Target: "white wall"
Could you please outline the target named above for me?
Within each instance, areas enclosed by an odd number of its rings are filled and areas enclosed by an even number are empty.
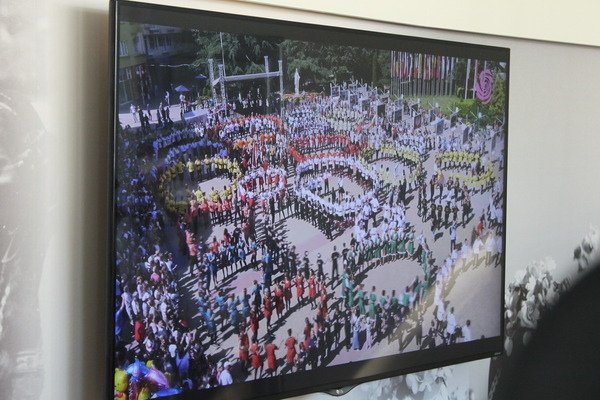
[[[333,15],[337,15],[423,27],[489,34],[510,37],[599,46],[600,42],[600,27],[597,23],[597,17],[600,12],[600,3],[592,0],[555,0],[551,1],[537,0],[520,1],[516,0],[492,1],[471,0],[451,1],[436,0],[427,2],[390,0],[358,1],[334,0],[325,1],[315,0],[245,0],[254,3],[274,5],[291,9],[309,10]]]
[[[42,218],[47,222],[45,234],[49,240],[45,258],[38,266],[42,279],[39,291],[42,326],[44,386],[42,399],[102,399],[105,365],[105,313],[107,235],[108,139],[108,3],[104,0],[24,0],[38,18],[35,40],[46,52],[37,59],[36,73],[41,77],[34,101],[47,130],[44,148],[49,163],[36,184],[43,185],[45,196],[40,200],[52,207]],[[531,260],[552,256],[560,266],[569,263],[573,247],[587,231],[590,224],[600,225],[600,181],[596,161],[597,150],[600,146],[596,114],[600,84],[600,52],[598,48],[481,36],[405,26],[226,1],[184,0],[176,2],[216,10],[403,34],[511,47],[511,58],[507,238],[507,278]],[[597,5],[572,0],[556,2],[515,2],[499,2],[487,11],[478,11],[474,1],[456,3],[443,18],[444,1],[404,4],[400,10],[389,0],[380,9],[377,2],[294,2],[306,7],[337,14],[344,14],[418,25],[596,44],[600,37],[593,15],[598,15]],[[487,385],[484,361],[466,366],[460,379],[469,379],[480,395]],[[532,23],[542,8],[545,16],[544,23]],[[19,18],[30,24],[25,11]],[[272,0],[263,3],[280,4],[284,1]],[[13,57],[20,57],[17,47]],[[321,396],[304,396],[311,399]]]

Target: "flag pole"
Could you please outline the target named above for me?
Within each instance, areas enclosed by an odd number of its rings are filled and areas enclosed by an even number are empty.
[[[465,101],[467,99],[468,91],[468,85],[470,74],[471,63],[471,59],[468,59],[467,62],[466,74],[465,89],[464,97]]]
[[[475,59],[474,70],[473,88],[472,92],[472,98],[475,99],[475,87],[477,79],[478,59]]]

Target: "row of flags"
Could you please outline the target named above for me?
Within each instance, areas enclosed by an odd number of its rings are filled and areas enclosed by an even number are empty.
[[[410,80],[415,79],[431,80],[436,79],[453,79],[456,63],[456,58],[454,57],[428,54],[392,51],[391,70],[392,78],[406,79]]]

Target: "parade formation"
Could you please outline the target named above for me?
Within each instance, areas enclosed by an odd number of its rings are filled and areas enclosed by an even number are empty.
[[[117,140],[116,232],[115,389],[132,400],[202,389],[460,343],[499,335],[499,283],[503,251],[504,179],[504,128],[501,122],[480,126],[462,119],[436,105],[355,80],[331,84],[329,92],[301,92],[298,78],[274,108],[257,90],[222,101],[164,98],[156,108],[121,114]]]

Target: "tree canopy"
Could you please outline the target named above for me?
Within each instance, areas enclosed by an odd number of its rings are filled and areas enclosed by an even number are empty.
[[[264,55],[269,57],[271,70],[277,70],[277,60],[282,59],[284,67],[284,85],[289,93],[295,71],[297,68],[301,77],[301,90],[314,91],[326,90],[334,80],[338,82],[354,78],[383,87],[389,84],[390,51],[370,49],[358,47],[293,40],[244,34],[195,31],[193,33],[196,46],[196,58],[193,64],[197,71],[208,76],[207,60],[211,58],[215,60],[215,64],[224,63],[226,75],[255,73],[264,71]]]
[[[390,65],[390,51],[379,50],[339,45],[287,40],[281,44],[287,76],[292,76],[297,68],[308,90],[322,90],[327,88],[334,80],[338,82],[354,78],[380,86],[389,85],[390,79],[389,69]]]
[[[208,77],[208,68],[206,63],[209,58],[215,59],[215,64],[224,63],[225,69],[227,75],[234,75],[260,72],[264,71],[264,56],[269,56],[271,60],[278,59],[278,46],[280,42],[277,39],[244,34],[195,31],[193,33],[197,47],[196,54],[196,59],[193,64],[198,71],[203,73]]]

